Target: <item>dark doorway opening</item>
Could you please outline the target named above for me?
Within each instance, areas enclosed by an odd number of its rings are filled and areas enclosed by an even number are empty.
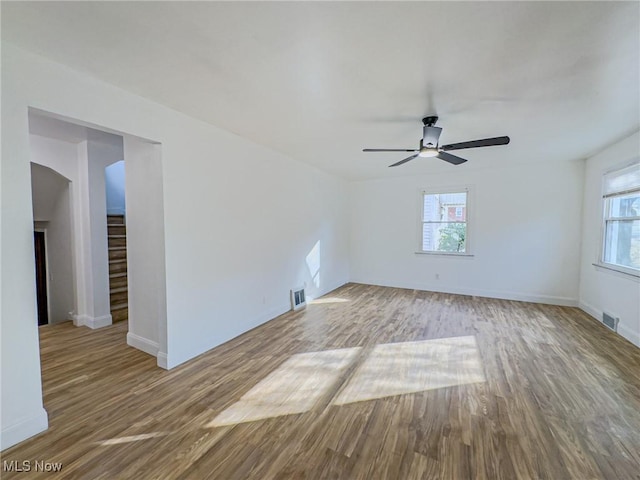
[[[37,303],[38,313],[38,326],[48,324],[48,309],[47,286],[47,278],[45,240],[45,233],[41,231],[34,231],[34,242],[36,274]]]

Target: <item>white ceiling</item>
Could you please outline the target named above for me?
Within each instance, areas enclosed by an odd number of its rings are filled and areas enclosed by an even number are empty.
[[[356,179],[446,171],[529,162],[555,162],[583,158],[640,128],[640,2],[117,2],[2,2],[2,39],[63,63],[345,178]],[[437,112],[443,132],[441,144],[509,134],[511,145],[458,152],[471,161],[457,168],[436,159],[420,159],[393,169],[385,168],[405,155],[360,152],[362,148],[415,148],[421,135],[421,117]]]

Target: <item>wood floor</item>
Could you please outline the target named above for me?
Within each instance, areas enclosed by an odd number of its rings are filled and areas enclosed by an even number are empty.
[[[640,351],[578,309],[417,291],[348,284],[301,311],[284,315],[169,372],[156,368],[155,359],[125,345],[126,322],[95,331],[66,324],[40,328],[44,398],[50,421],[50,430],[4,452],[2,460],[62,462],[62,473],[2,473],[2,478],[150,479],[452,479],[640,479]]]

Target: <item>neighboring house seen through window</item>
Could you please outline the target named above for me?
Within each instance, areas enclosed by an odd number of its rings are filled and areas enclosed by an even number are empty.
[[[630,166],[606,173],[603,179],[603,205],[604,209],[602,253],[600,261],[608,267],[624,272],[640,276],[640,164],[635,163]]]
[[[461,254],[468,253],[468,188],[450,190],[434,191],[423,191],[421,195],[422,199],[422,212],[421,221],[422,225],[420,251],[428,253],[440,253]]]

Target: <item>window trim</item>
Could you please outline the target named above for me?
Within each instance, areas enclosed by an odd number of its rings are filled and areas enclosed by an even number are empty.
[[[632,193],[640,192],[640,187],[626,190],[614,193],[605,194],[604,179],[606,175],[622,170],[634,165],[640,166],[640,157],[635,157],[634,159],[604,170],[601,176],[601,203],[600,207],[601,211],[600,220],[600,244],[596,260],[593,264],[596,268],[601,268],[628,275],[633,277],[640,278],[640,270],[616,264],[605,262],[606,232],[607,223],[611,221],[632,220],[640,219],[640,216],[630,217],[610,217],[608,209],[609,200]]]
[[[475,202],[474,189],[474,185],[469,184],[439,187],[435,186],[419,188],[417,197],[418,201],[418,209],[416,235],[418,248],[414,253],[421,255],[432,255],[446,257],[473,257],[472,243],[474,216],[473,217],[474,208],[469,206]],[[437,223],[466,223],[465,246],[465,252],[445,252],[422,250],[424,215],[424,195],[435,194],[462,193],[467,193],[466,202],[466,222],[454,221]]]

